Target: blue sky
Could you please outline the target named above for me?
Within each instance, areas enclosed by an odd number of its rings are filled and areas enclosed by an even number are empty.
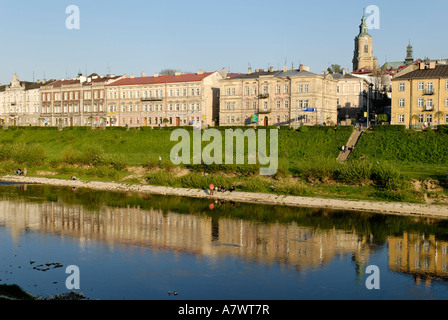
[[[211,0],[115,1],[96,0],[92,1],[77,0],[67,1],[24,1],[0,0],[0,84],[9,83],[15,71],[20,79],[30,81],[34,79],[75,77],[79,71],[91,73],[138,74],[145,72],[150,75],[165,68],[172,68],[187,72],[195,72],[200,69],[212,71],[225,67],[233,72],[246,72],[249,64],[254,68],[282,67],[287,60],[287,66],[303,64],[309,66],[312,72],[320,73],[333,63],[338,64],[351,70],[355,37],[357,33],[364,7],[375,4],[380,10],[380,30],[370,30],[374,40],[374,53],[380,62],[404,60],[409,38],[414,46],[414,57],[448,58],[448,46],[445,20],[448,4],[447,0],[419,1],[348,0],[344,1],[316,0],[238,0],[216,1]],[[77,5],[80,10],[80,30],[67,30],[65,23],[68,16],[65,12],[68,5]]]

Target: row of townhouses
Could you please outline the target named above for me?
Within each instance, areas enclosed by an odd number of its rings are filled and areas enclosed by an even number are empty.
[[[266,70],[258,69],[253,72],[250,68],[247,73],[229,73],[224,69],[213,72],[199,71],[193,74],[176,73],[172,75],[134,76],[101,75],[95,74],[69,79],[32,82],[20,82],[16,73],[10,85],[0,86],[0,117],[2,125],[15,126],[125,126],[129,127],[150,126],[189,126],[197,124],[203,126],[286,125],[295,126],[302,125],[333,124],[338,121],[338,106],[345,104],[356,110],[366,105],[366,92],[369,84],[366,79],[349,75],[315,74],[310,72],[308,67],[300,66],[300,69]]]
[[[152,126],[261,126],[276,125],[281,126],[320,125],[340,123],[350,123],[351,119],[362,120],[373,119],[374,114],[387,114],[391,124],[404,124],[409,127],[421,127],[448,123],[448,60],[414,60],[411,43],[407,46],[406,57],[403,61],[387,62],[380,68],[373,52],[373,39],[368,30],[365,16],[363,15],[355,41],[353,63],[353,72],[330,72],[314,73],[307,67],[302,65],[297,69],[284,67],[280,70],[248,69],[247,73],[231,73],[224,69],[212,72],[198,71],[194,73],[155,74],[151,76],[142,73],[140,77],[124,75],[86,75],[78,74],[78,78],[31,82],[20,81],[16,73],[9,85],[0,85],[0,124],[7,126],[89,126],[96,127],[119,126],[131,127]]]

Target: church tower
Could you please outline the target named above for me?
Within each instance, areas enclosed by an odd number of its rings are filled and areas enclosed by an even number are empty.
[[[360,27],[360,31],[358,35],[355,39],[355,46],[353,62],[353,71],[363,68],[368,68],[373,71],[377,69],[377,59],[374,58],[373,51],[373,40],[372,36],[368,32],[368,28],[366,20],[365,15],[363,15],[362,20]]]
[[[409,43],[409,44],[407,48],[407,55],[405,59],[405,64],[408,65],[412,64],[414,62],[413,53],[413,48],[410,42]]]

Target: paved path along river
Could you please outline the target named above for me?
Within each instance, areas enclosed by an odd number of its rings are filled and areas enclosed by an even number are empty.
[[[2,176],[0,181],[22,183],[29,183],[92,189],[110,191],[125,191],[164,195],[183,196],[197,198],[219,199],[238,202],[305,207],[338,209],[404,215],[412,215],[442,218],[448,218],[448,206],[442,205],[436,205],[386,202],[354,200],[346,200],[279,195],[262,193],[236,192],[216,193],[211,197],[208,190],[164,187],[160,186],[156,186],[107,182],[53,179],[40,177],[8,176]]]

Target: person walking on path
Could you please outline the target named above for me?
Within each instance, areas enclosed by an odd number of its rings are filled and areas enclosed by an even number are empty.
[[[213,196],[214,192],[214,188],[215,188],[213,184],[210,184],[209,189],[210,187],[210,195]]]

